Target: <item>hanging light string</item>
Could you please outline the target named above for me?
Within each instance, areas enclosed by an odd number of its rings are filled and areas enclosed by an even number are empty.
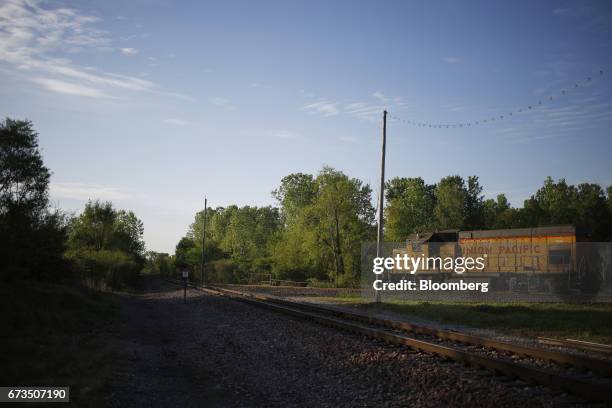
[[[389,118],[395,121],[416,127],[440,129],[449,129],[462,128],[482,125],[510,118],[516,115],[532,111],[546,104],[549,104],[556,100],[568,95],[568,88],[563,88],[558,92],[536,102],[506,113],[477,120],[459,122],[455,123],[436,123],[419,121],[400,118],[394,113],[389,112]],[[575,82],[569,89],[574,90],[592,82],[597,78],[601,78],[605,75],[603,70],[599,70],[598,74],[593,76],[589,76],[584,79]]]

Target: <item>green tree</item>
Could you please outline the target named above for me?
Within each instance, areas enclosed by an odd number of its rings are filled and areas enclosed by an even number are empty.
[[[114,288],[120,287],[134,282],[145,263],[143,235],[144,231],[142,222],[130,211],[116,210],[110,202],[89,201],[81,214],[72,220],[68,237],[68,247],[67,258],[72,261],[84,281],[92,286],[108,286]]]
[[[74,248],[86,248],[94,250],[117,250],[122,251],[132,256],[137,260],[142,260],[144,256],[144,242],[143,237],[144,229],[143,224],[132,211],[115,210],[111,202],[89,201],[80,215],[73,220],[69,237],[69,247]]]
[[[386,198],[387,204],[385,210],[385,231],[386,239],[392,241],[404,241],[410,234],[434,230],[435,222],[433,215],[433,210],[435,206],[435,186],[426,184],[422,178],[394,178],[386,183]]]
[[[145,255],[145,266],[143,271],[145,274],[163,276],[174,276],[174,258],[166,253],[161,253],[153,251],[147,251]]]
[[[287,177],[282,181],[283,187],[274,193],[281,204],[282,214],[289,214],[286,228],[278,242],[275,253],[275,262],[279,265],[289,266],[292,270],[301,269],[309,277],[317,277],[312,274],[313,269],[324,271],[327,278],[333,280],[337,283],[342,280],[347,283],[354,282],[358,276],[362,241],[372,238],[372,226],[374,218],[374,209],[371,204],[371,188],[357,179],[350,178],[344,174],[329,167],[324,167],[314,180],[315,186],[310,183],[311,178],[307,176]],[[296,190],[302,193],[289,195],[285,192]],[[288,180],[300,180],[299,183],[287,183]],[[293,187],[297,185],[300,188],[285,188],[287,184]]]
[[[509,228],[513,227],[516,220],[516,212],[510,205],[505,195],[503,194],[499,194],[496,199],[488,199],[483,202],[483,228],[488,229],[496,229]]]
[[[545,181],[543,187],[538,190],[532,199],[535,199],[537,207],[541,210],[537,221],[539,225],[572,224],[576,218],[576,210],[575,206],[577,198],[576,196],[577,192],[575,187],[566,183],[565,179],[560,179],[556,184],[550,176]]]
[[[467,187],[465,191],[465,199],[464,220],[461,228],[473,230],[484,228],[484,197],[482,194],[482,188],[479,183],[477,176],[468,176]]]
[[[175,251],[175,265],[178,269],[191,268],[195,268],[197,264],[193,260],[193,250],[197,249],[194,241],[191,237],[187,236],[182,238],[176,246]]]
[[[610,232],[611,224],[606,200],[606,196],[601,186],[591,183],[583,183],[578,185],[576,192],[576,201],[574,207],[576,215],[573,223],[578,226],[585,227],[591,235],[591,239],[595,241],[603,241],[609,239],[611,236]]]
[[[434,208],[434,213],[437,225],[439,229],[453,229],[460,228],[464,225],[467,193],[464,181],[462,177],[457,175],[444,177],[437,185],[435,190],[436,204]]]
[[[278,201],[281,207],[281,212],[283,217],[290,220],[296,217],[300,216],[300,212],[307,206],[311,205],[315,199],[317,194],[317,184],[312,175],[301,173],[294,173],[282,178],[280,187],[272,192],[273,197]]]

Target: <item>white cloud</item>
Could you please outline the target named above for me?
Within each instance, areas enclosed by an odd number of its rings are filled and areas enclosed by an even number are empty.
[[[94,25],[101,20],[94,16],[85,15],[74,9],[66,8],[44,8],[48,5],[38,0],[6,0],[0,4],[0,60],[19,68],[23,75],[30,74],[38,84],[49,90],[57,92],[68,89],[68,94],[79,96],[109,95],[118,91],[130,91],[163,93],[156,84],[141,78],[96,70],[78,66],[69,59],[57,57],[62,54],[68,55],[85,50],[99,52],[105,52],[111,49],[111,40],[106,32],[98,29]],[[135,50],[131,48],[126,48],[122,50]],[[103,88],[95,92],[94,88]],[[68,88],[65,84],[73,85]],[[51,80],[60,82],[48,82]]]
[[[310,103],[303,106],[302,109],[309,113],[315,114],[321,114],[325,116],[333,116],[338,115],[339,111],[336,103],[325,101],[320,101],[318,102]]]
[[[376,91],[371,95],[375,98],[379,100],[383,103],[388,103],[391,99],[387,97],[380,91]]]
[[[132,195],[120,189],[114,187],[95,184],[68,182],[52,182],[50,185],[50,193],[53,198],[73,199],[82,201],[99,199],[102,200],[124,200],[132,197]]]
[[[62,94],[100,98],[107,97],[104,92],[98,89],[82,85],[46,78],[33,78],[32,81],[41,85],[48,90]]]
[[[138,50],[134,48],[126,47],[128,48],[120,48],[121,53],[129,56],[138,54]]]
[[[443,61],[450,64],[454,64],[459,63],[462,61],[460,58],[456,57],[446,57],[442,59],[444,60]]]
[[[230,110],[234,109],[230,102],[230,101],[225,98],[219,97],[213,97],[209,99],[210,104],[215,105],[215,106]]]
[[[301,110],[311,114],[320,114],[326,116],[333,116],[343,114],[372,122],[379,121],[382,116],[382,112],[386,109],[395,112],[404,111],[410,106],[401,96],[393,97],[387,96],[380,91],[376,91],[371,95],[378,100],[375,104],[366,101],[342,102],[330,101],[326,99],[320,99],[314,102],[309,102],[302,106]]]
[[[181,119],[177,118],[170,118],[168,119],[164,119],[162,122],[166,124],[180,126],[186,126],[195,125],[195,123],[191,121]]]

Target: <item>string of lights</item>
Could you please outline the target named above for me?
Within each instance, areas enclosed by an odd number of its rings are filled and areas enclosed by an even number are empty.
[[[604,76],[604,70],[599,70],[597,75],[590,76],[575,82],[572,86],[561,89],[557,92],[525,106],[509,111],[505,114],[501,114],[481,119],[451,123],[435,123],[406,119],[399,117],[394,113],[390,112],[388,114],[389,118],[394,121],[417,127],[437,129],[449,129],[464,128],[482,125],[510,118],[518,114],[519,115],[533,110],[553,102],[558,99],[566,96],[570,94],[570,90],[574,90],[590,83]]]

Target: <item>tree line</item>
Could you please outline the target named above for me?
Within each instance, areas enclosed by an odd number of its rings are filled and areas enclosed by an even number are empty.
[[[145,250],[142,223],[133,212],[117,209],[109,202],[89,201],[80,214],[71,214],[51,207],[48,199],[50,171],[44,164],[38,145],[38,136],[30,121],[7,119],[0,121],[0,279],[28,278],[43,280],[77,280],[96,287],[120,287],[135,281],[140,273],[171,275],[183,267],[198,273],[204,253],[206,264],[206,274],[211,281],[243,282],[273,279],[306,282],[312,285],[357,285],[359,280],[362,243],[376,240],[375,210],[370,186],[331,167],[323,167],[318,174],[293,173],[283,178],[272,194],[278,205],[261,207],[232,205],[208,210],[204,235],[204,212],[198,212],[186,235],[177,243],[174,255]],[[610,241],[612,237],[612,187],[603,188],[595,183],[569,184],[563,179],[556,181],[550,178],[519,208],[512,208],[504,194],[486,200],[478,177],[446,176],[433,185],[420,178],[393,178],[385,184],[385,241],[403,241],[412,233],[449,229],[488,229],[530,227],[560,224],[572,224],[586,228],[592,241]]]
[[[38,144],[38,135],[30,121],[7,119],[0,121],[0,279],[7,281],[18,279],[29,279],[59,282],[79,282],[96,288],[119,288],[134,282],[146,263],[142,223],[133,212],[115,209],[110,202],[89,201],[81,214],[71,214],[51,207],[49,201],[49,183],[51,172],[44,164]]]
[[[359,280],[361,244],[376,239],[376,226],[371,187],[331,167],[324,167],[317,175],[294,173],[284,177],[272,194],[279,206],[253,207],[218,207],[208,211],[205,238],[206,273],[211,281],[234,282],[264,281],[270,279],[304,281],[314,285],[357,285]],[[503,193],[494,198],[485,199],[478,177],[453,175],[442,178],[438,183],[428,184],[421,178],[393,178],[385,184],[385,241],[403,242],[410,234],[436,230],[455,229],[465,230],[533,227],[546,225],[573,224],[585,228],[591,241],[608,241],[612,239],[612,186],[604,190],[599,184],[585,183],[574,186],[562,179],[556,182],[550,178],[519,208],[513,208]],[[198,212],[186,236],[181,239],[176,248],[176,265],[180,268],[188,268],[199,274],[202,256],[203,212]]]

